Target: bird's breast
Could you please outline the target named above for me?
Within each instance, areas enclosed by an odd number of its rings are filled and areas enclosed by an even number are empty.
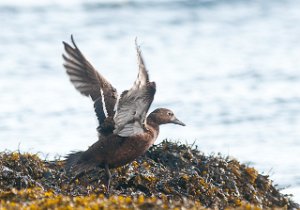
[[[156,139],[159,133],[152,129],[148,129],[147,131],[142,134],[134,136],[128,137],[118,137],[123,139],[119,142],[118,148],[117,149],[116,147],[114,151],[108,151],[106,161],[109,165],[112,168],[121,166],[126,164],[134,160],[138,157],[143,154],[152,146]]]

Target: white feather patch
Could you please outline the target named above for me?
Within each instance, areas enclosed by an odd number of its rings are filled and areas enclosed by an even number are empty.
[[[102,100],[102,103],[103,111],[105,115],[106,119],[108,116],[108,112],[107,111],[105,102],[104,97],[103,91],[100,87],[100,91],[102,98],[101,96]]]

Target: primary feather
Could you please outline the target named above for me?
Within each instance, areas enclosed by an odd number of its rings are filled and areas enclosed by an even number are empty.
[[[64,65],[66,69],[72,83],[77,90],[81,93],[86,96],[90,96],[94,102],[94,107],[100,126],[108,116],[114,117],[114,108],[118,95],[116,89],[100,74],[96,70],[84,56],[79,49],[75,43],[72,35],[71,38],[73,46],[72,46],[65,42],[63,42],[65,49],[66,54],[62,54],[65,61]]]
[[[114,117],[115,127],[114,133],[120,136],[125,137],[140,134],[144,131],[144,126],[146,118],[147,113],[152,102],[153,101],[156,89],[154,82],[149,82],[149,76],[147,71],[142,57],[141,52],[137,44],[136,45],[139,70],[137,78],[134,83],[133,87],[129,90],[127,90],[122,93],[118,103],[117,109]]]

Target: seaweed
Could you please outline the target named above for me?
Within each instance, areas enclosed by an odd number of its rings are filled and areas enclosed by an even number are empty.
[[[111,170],[113,176],[109,195],[103,183],[105,175],[103,169],[97,168],[79,175],[65,173],[63,160],[44,161],[34,154],[14,152],[0,152],[0,207],[10,209],[27,208],[31,209],[42,208],[58,208],[71,209],[75,208],[106,209],[205,209],[228,209],[232,208],[243,209],[264,209],[269,208],[292,209],[299,208],[298,204],[292,201],[291,197],[280,192],[267,175],[263,175],[253,168],[239,162],[232,158],[215,155],[206,156],[195,147],[165,140],[161,143],[152,147],[142,156],[131,163],[119,168]]]

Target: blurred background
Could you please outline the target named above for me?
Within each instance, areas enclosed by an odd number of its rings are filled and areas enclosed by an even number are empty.
[[[91,100],[80,95],[71,84],[62,65],[62,57],[63,47],[61,41],[69,41],[72,33],[80,49],[92,63],[120,92],[131,87],[137,75],[137,65],[134,41],[137,36],[151,79],[157,82],[157,94],[151,110],[160,107],[167,107],[174,110],[179,119],[186,123],[186,127],[171,125],[162,126],[157,143],[167,138],[173,141],[195,143],[204,154],[220,153],[224,156],[231,156],[258,169],[261,173],[270,175],[276,184],[285,189],[284,193],[294,193],[296,202],[300,202],[300,32],[300,2],[292,0],[274,0],[270,1],[250,0],[99,0],[68,0],[63,1],[53,0],[1,0],[0,5],[0,150],[16,150],[38,152],[41,157],[50,159],[56,156],[62,156],[73,150],[84,150],[97,140],[97,123]]]

